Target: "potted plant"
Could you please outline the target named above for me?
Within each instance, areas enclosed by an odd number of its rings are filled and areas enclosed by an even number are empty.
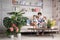
[[[14,34],[14,29],[11,22],[12,21],[11,18],[7,17],[5,17],[3,21],[3,23],[6,28],[6,34],[12,38],[14,38],[13,32]]]
[[[7,27],[7,29],[8,31],[7,31],[7,34],[9,34],[12,33],[12,34],[17,33],[18,35],[21,35],[21,33],[20,30],[22,26],[26,25],[26,20],[27,20],[27,17],[23,17],[23,15],[22,15],[23,13],[20,11],[20,12],[11,12],[7,14],[11,15],[11,18],[7,17],[7,20],[6,17],[4,18],[3,23],[5,25],[5,27]],[[9,29],[12,29],[13,30],[14,29],[14,31],[13,32],[10,32],[10,30]],[[13,27],[13,28],[12,27]],[[10,32],[10,33],[9,33]]]
[[[52,24],[51,25],[51,20],[48,20],[47,23],[47,28],[51,28]]]

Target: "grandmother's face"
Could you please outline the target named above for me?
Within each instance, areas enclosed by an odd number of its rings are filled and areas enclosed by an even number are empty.
[[[40,16],[41,16],[41,14],[37,15]]]

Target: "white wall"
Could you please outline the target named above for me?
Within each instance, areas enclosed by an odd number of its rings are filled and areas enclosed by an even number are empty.
[[[12,9],[12,5],[11,2],[13,1],[9,0],[0,0],[0,30],[4,28],[3,23],[3,18],[9,16],[8,14],[7,16],[7,13],[13,11]]]
[[[52,5],[53,16],[53,19],[56,19],[57,24],[60,29],[60,4],[59,0],[55,0],[51,2],[54,2],[52,3],[53,7]]]
[[[0,28],[1,26],[1,22],[2,24],[1,19],[1,15],[2,14],[1,10],[2,12],[1,7],[1,0],[0,1]]]
[[[52,0],[43,0],[43,15],[45,15],[48,19],[52,18]]]

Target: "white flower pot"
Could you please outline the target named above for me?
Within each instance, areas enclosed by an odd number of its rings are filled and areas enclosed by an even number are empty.
[[[18,40],[21,40],[21,33],[19,33],[17,34]]]
[[[10,35],[11,38],[14,38],[14,35]]]
[[[14,35],[10,35],[11,40],[14,40]]]

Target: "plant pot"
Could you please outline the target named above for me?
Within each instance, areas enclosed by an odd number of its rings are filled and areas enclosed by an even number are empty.
[[[14,40],[14,35],[10,35],[11,40]]]
[[[13,39],[14,37],[14,35],[10,35],[10,38]]]
[[[21,40],[21,33],[18,33],[17,36],[18,39]]]

